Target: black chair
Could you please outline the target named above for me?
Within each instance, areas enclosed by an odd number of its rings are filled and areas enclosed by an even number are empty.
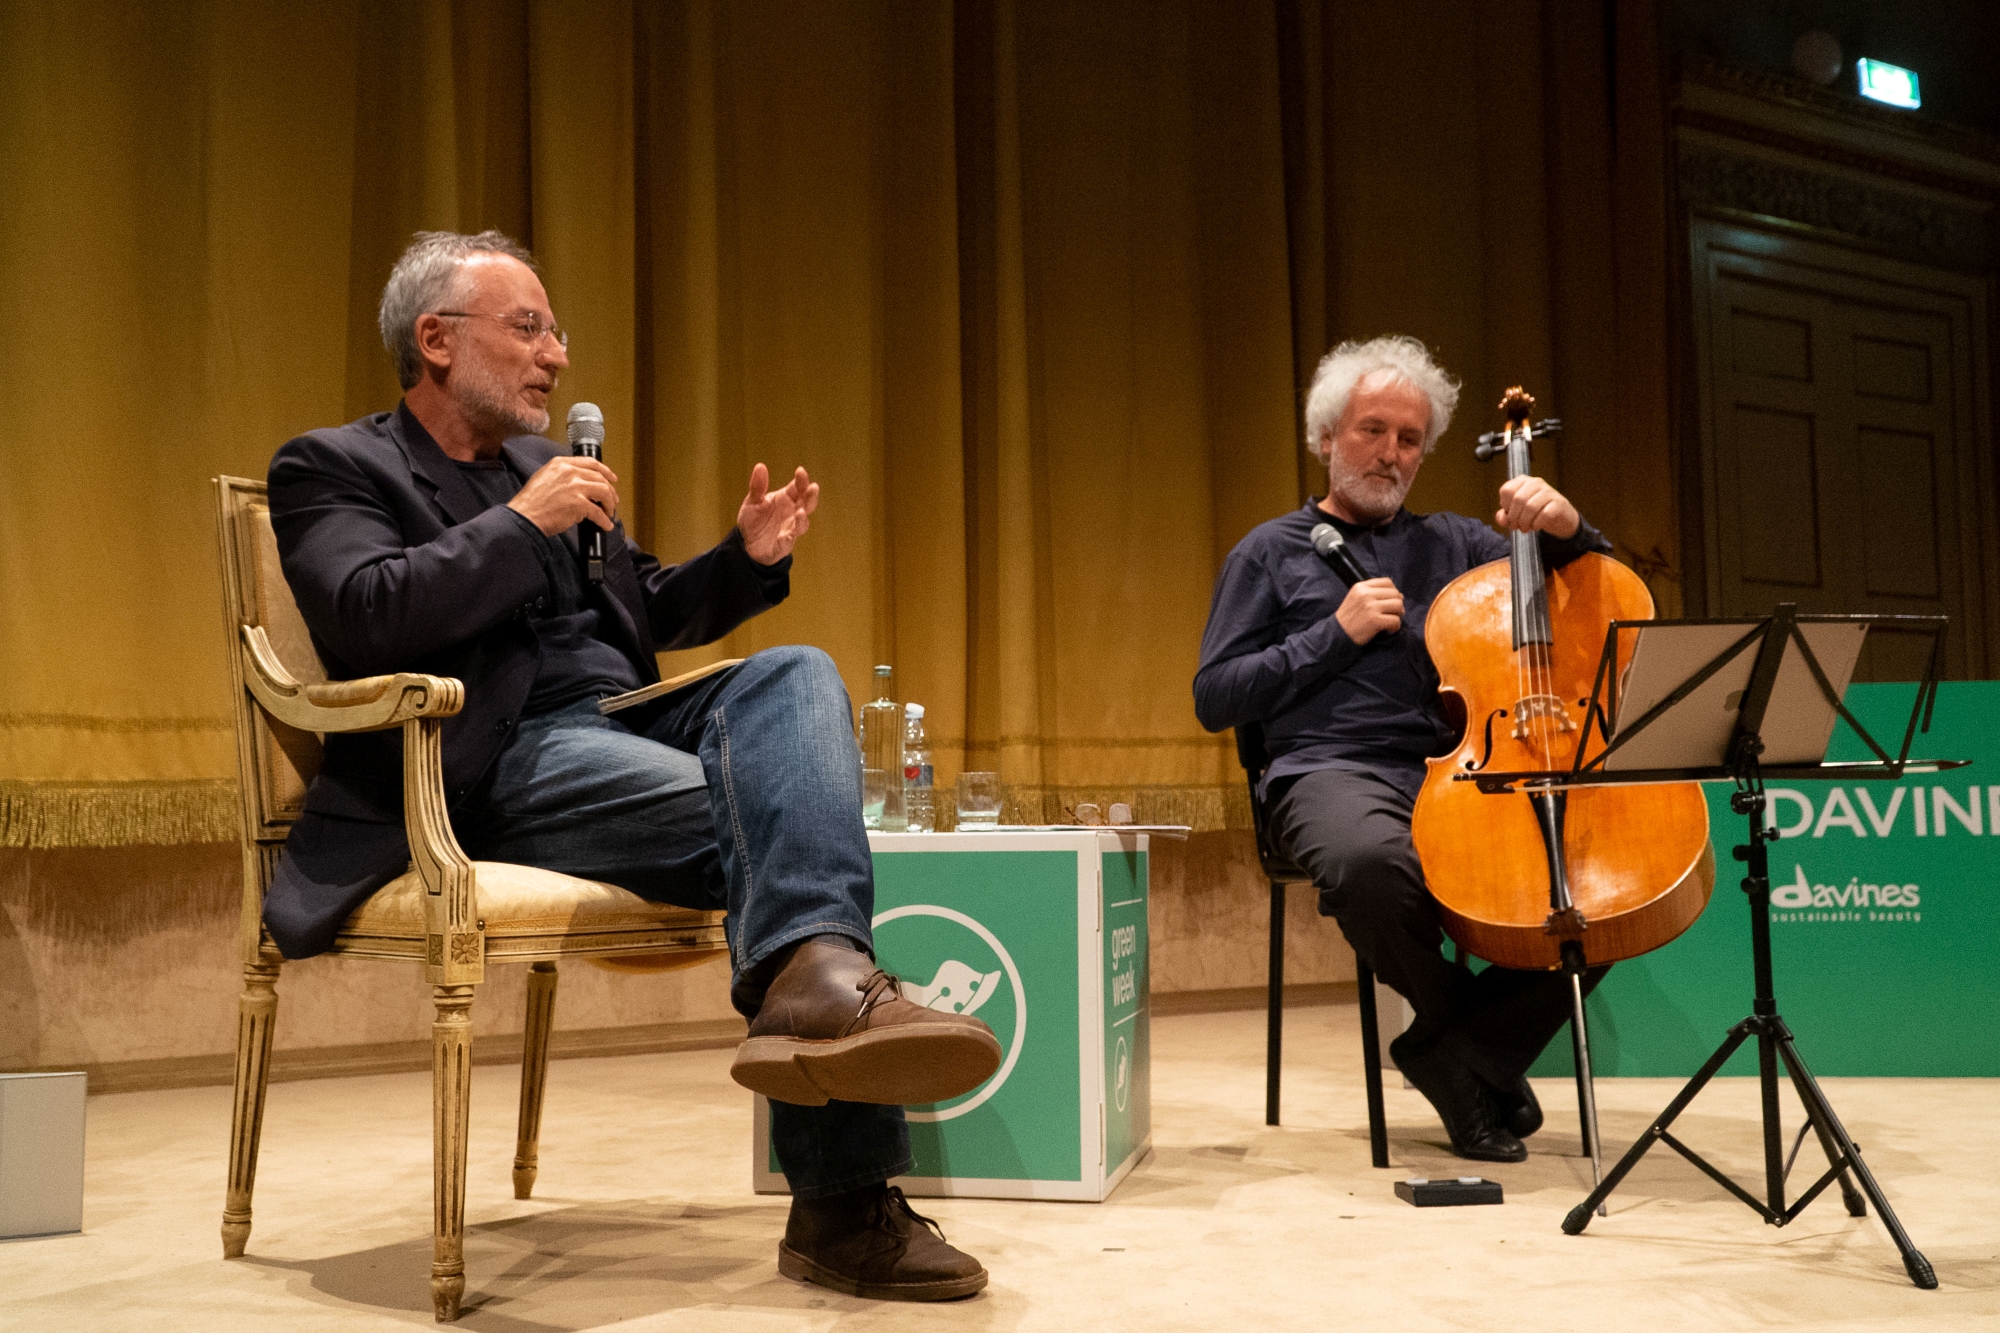
[[[1258,791],[1269,763],[1261,726],[1236,727],[1237,754],[1247,776],[1258,856],[1271,890],[1269,938],[1266,1125],[1279,1125],[1283,1008],[1284,926],[1288,882],[1310,883],[1310,877],[1278,849],[1270,831],[1268,813]],[[1373,972],[1357,958],[1356,975],[1360,1013],[1372,1166],[1382,1169],[1389,1166],[1382,1082],[1382,1070]]]

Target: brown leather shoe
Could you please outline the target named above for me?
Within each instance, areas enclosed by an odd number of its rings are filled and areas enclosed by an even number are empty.
[[[838,945],[809,940],[798,946],[770,985],[730,1070],[736,1082],[771,1099],[802,1105],[820,1106],[830,1100],[899,1105],[931,1103],[967,1093],[993,1074],[1001,1061],[1000,1043],[987,1026],[976,1018],[926,1009],[901,997],[899,979],[875,967],[869,956]]]
[[[899,1187],[876,1185],[815,1201],[794,1200],[779,1250],[778,1271],[784,1276],[813,1283],[850,1295],[879,1300],[933,1301],[966,1297],[987,1286],[988,1273],[976,1259],[949,1245],[937,1223],[914,1212]]]

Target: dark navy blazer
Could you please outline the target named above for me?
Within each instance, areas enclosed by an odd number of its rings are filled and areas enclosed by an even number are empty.
[[[518,512],[488,505],[405,406],[339,427],[311,432],[281,447],[268,470],[271,515],[284,573],[322,660],[334,680],[409,670],[457,678],[467,687],[465,709],[442,723],[444,785],[453,806],[473,791],[512,733],[537,673],[541,648],[525,611],[551,591],[544,564],[547,541]],[[409,863],[402,808],[401,730],[328,736],[321,771],[311,784],[265,901],[265,923],[286,958],[300,958],[328,950],[344,918]],[[610,536],[604,585],[592,591],[604,635],[630,655],[647,683],[660,679],[654,652],[708,644],[788,595],[789,557],[768,569],[752,561],[735,530],[720,545],[677,566],[663,566],[631,541],[620,524]],[[565,449],[541,435],[508,439],[503,448],[518,475],[528,476]]]

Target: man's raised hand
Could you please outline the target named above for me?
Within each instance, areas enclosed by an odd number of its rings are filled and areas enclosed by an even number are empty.
[[[618,511],[617,477],[603,462],[583,456],[558,455],[539,468],[507,505],[528,519],[545,535],[553,536],[586,520],[608,531]]]
[[[1380,633],[1393,632],[1401,627],[1404,610],[1404,598],[1388,578],[1374,578],[1352,585],[1341,605],[1335,612],[1335,618],[1352,642],[1358,645],[1366,644]]]
[[[774,491],[769,488],[769,472],[762,462],[753,465],[748,492],[739,510],[737,524],[749,555],[760,564],[771,565],[791,554],[798,539],[809,529],[811,515],[818,505],[820,488],[803,467],[796,468],[790,483]]]

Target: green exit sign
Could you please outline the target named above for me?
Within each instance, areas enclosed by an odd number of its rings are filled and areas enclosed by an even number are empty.
[[[1914,71],[1866,58],[1857,61],[1859,92],[1865,97],[1898,107],[1915,109],[1921,106],[1918,76]]]

